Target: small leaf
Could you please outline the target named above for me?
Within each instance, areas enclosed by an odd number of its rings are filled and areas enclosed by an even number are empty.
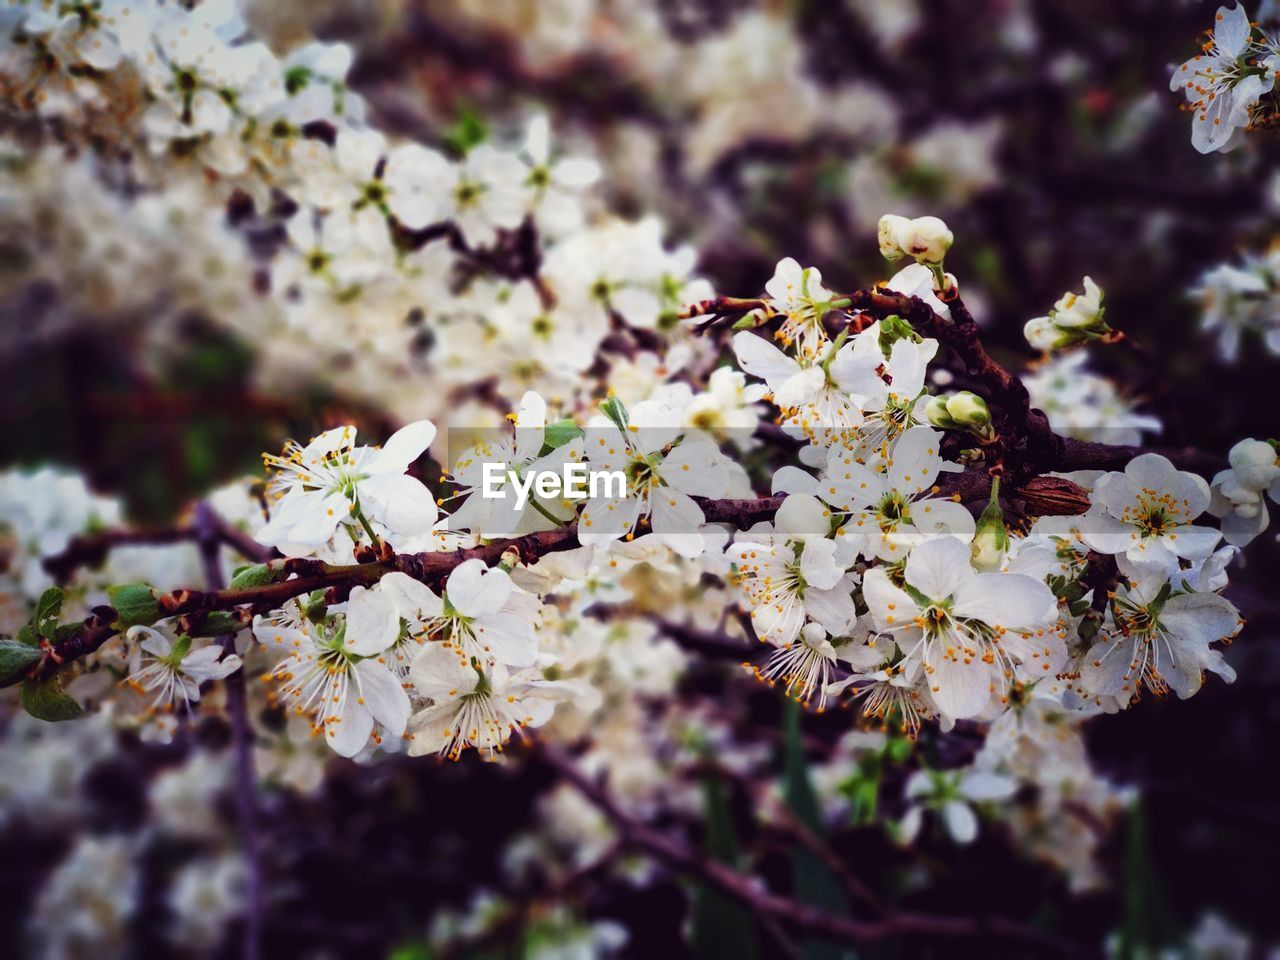
[[[151,587],[144,583],[136,583],[108,588],[107,592],[112,607],[116,610],[118,617],[113,627],[120,628],[136,625],[151,625],[161,618],[159,604]]]
[[[239,569],[229,584],[229,589],[236,590],[263,586],[274,582],[276,574],[267,564],[254,564]]]
[[[49,587],[38,600],[34,620],[35,627],[40,636],[49,637],[56,631],[57,623],[65,595],[59,587]]]
[[[554,450],[583,435],[582,429],[571,419],[564,419],[547,425],[544,431],[544,450]]]
[[[181,634],[175,641],[170,652],[169,657],[177,663],[187,656],[192,644],[192,637],[187,634]]]
[[[218,637],[237,633],[245,628],[245,624],[235,615],[219,611],[214,611],[209,614],[199,626],[192,629],[191,635],[197,637]]]
[[[615,394],[610,394],[600,405],[600,410],[619,430],[626,431],[629,423],[628,413],[624,404]]]
[[[798,702],[788,699],[785,706],[784,721],[785,725],[783,787],[784,802],[798,821],[819,839],[822,833],[822,809],[811,779],[803,747],[801,724],[802,710]],[[838,880],[822,860],[809,850],[797,844],[792,854],[793,885],[798,899],[838,916],[849,916],[849,905]],[[801,956],[806,960],[841,960],[846,952],[836,944],[810,937],[801,943]]]
[[[707,958],[732,958],[736,960],[750,960],[757,956],[756,933],[751,914],[744,906],[707,884],[699,884],[694,891],[690,931],[692,955],[700,960]],[[703,784],[703,810],[707,829],[706,840],[707,853],[716,860],[737,870],[741,858],[738,841],[724,788],[719,781],[708,777]]]
[[[85,712],[78,702],[64,692],[61,681],[56,675],[45,680],[28,680],[23,683],[21,693],[21,704],[30,715],[38,719],[50,722],[58,722],[77,718]]]
[[[42,654],[39,648],[13,639],[3,638],[0,642],[0,686],[8,686],[25,677],[30,667],[41,659]]]

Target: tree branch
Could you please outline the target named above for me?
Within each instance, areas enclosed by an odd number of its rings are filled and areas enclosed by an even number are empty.
[[[224,679],[227,709],[231,723],[235,776],[235,801],[241,830],[246,868],[246,909],[243,957],[247,960],[259,960],[264,899],[257,815],[256,782],[252,750],[254,735],[248,716],[245,670],[243,666]],[[222,521],[208,505],[202,502],[196,507],[195,528],[206,579],[210,587],[221,588],[223,581],[219,552],[223,539]],[[219,637],[225,656],[235,654],[235,634]]]
[[[772,893],[754,879],[703,855],[623,811],[602,784],[584,774],[565,753],[546,743],[539,752],[544,761],[598,809],[612,823],[624,844],[642,851],[678,871],[710,885],[746,906],[754,915],[776,920],[781,926],[840,943],[868,943],[909,935],[936,937],[988,939],[1016,942],[1056,956],[1074,956],[1082,954],[1073,945],[1062,943],[1041,932],[1003,918],[974,919],[899,912],[874,920],[860,920],[834,915],[796,900]]]

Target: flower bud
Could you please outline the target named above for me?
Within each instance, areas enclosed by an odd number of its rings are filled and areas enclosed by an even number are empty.
[[[927,419],[930,424],[941,429],[959,429],[960,425],[949,413],[947,407],[947,398],[943,396],[930,396],[925,406],[924,412]]]
[[[916,218],[899,227],[896,233],[898,245],[905,253],[920,262],[928,264],[941,264],[954,239],[952,232],[940,218],[929,216]]]
[[[973,540],[971,544],[971,555],[973,564],[976,569],[983,572],[998,571],[1002,565],[1009,548],[1009,539],[998,500],[999,482],[998,478],[993,478],[989,502],[978,519]]]
[[[899,242],[899,237],[912,222],[907,218],[897,215],[887,214],[880,218],[878,229],[878,241],[881,255],[892,262],[900,259],[907,254]]]
[[[1088,493],[1081,486],[1065,478],[1043,475],[1031,478],[1017,488],[1015,495],[1021,502],[1027,514],[1031,516],[1056,515],[1081,515],[1089,510],[1091,503]]]
[[[1067,338],[1059,327],[1048,317],[1039,317],[1028,321],[1024,327],[1024,335],[1031,346],[1047,352],[1063,345]]]
[[[1264,441],[1245,439],[1232,446],[1228,456],[1229,463],[1240,485],[1248,490],[1256,492],[1267,490],[1280,476],[1280,457],[1272,445]]]
[[[1071,329],[1081,329],[1095,327],[1102,325],[1103,307],[1103,292],[1090,277],[1084,277],[1085,294],[1081,295],[1069,291],[1057,301],[1051,314],[1053,322],[1060,327]]]
[[[949,415],[961,426],[985,428],[991,424],[991,415],[986,403],[982,398],[969,391],[960,391],[946,400],[946,408]]]

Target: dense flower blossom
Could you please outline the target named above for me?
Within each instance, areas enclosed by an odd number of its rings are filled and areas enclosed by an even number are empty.
[[[119,502],[91,494],[80,476],[49,470],[0,474],[0,625],[10,659],[88,710],[78,740],[59,741],[6,719],[3,735],[31,755],[0,756],[0,817],[73,821],[74,797],[89,791],[67,770],[115,751],[106,721],[171,740],[173,756],[190,749],[147,795],[161,840],[168,835],[201,848],[173,874],[165,936],[178,949],[207,953],[249,899],[244,860],[225,844],[215,806],[232,780],[229,756],[191,747],[181,704],[232,711],[233,692],[263,781],[298,793],[316,793],[333,752],[362,764],[378,752],[496,758],[526,727],[569,747],[587,774],[640,817],[696,809],[689,770],[772,777],[770,747],[740,742],[741,732],[704,697],[704,646],[821,711],[845,691],[878,730],[854,735],[907,747],[924,733],[908,774],[882,786],[902,791],[900,839],[916,837],[928,812],[959,844],[976,838],[978,813],[998,817],[1021,846],[1067,871],[1074,890],[1098,880],[1093,851],[1127,797],[1089,769],[1081,726],[1093,714],[1128,707],[1142,689],[1190,697],[1208,672],[1234,676],[1219,647],[1237,633],[1239,614],[1222,595],[1237,549],[1267,529],[1267,500],[1280,497],[1273,442],[1243,440],[1210,484],[1152,453],[1135,457],[1122,472],[1056,475],[1052,454],[1072,448],[1021,429],[1016,371],[996,388],[965,351],[983,331],[971,325],[943,263],[956,237],[921,197],[950,218],[956,204],[999,184],[1006,131],[996,122],[898,130],[896,110],[878,86],[828,96],[779,9],[728,13],[676,43],[647,6],[476,4],[460,0],[483,24],[518,16],[535,66],[513,61],[511,72],[543,81],[539,68],[580,53],[634,72],[614,144],[559,145],[547,116],[469,120],[419,133],[359,60],[370,107],[346,86],[356,49],[318,42],[230,0],[17,4],[0,13],[0,88],[16,135],[0,147],[0,210],[14,225],[14,309],[56,317],[29,324],[56,343],[89,317],[145,344],[144,368],[182,349],[194,317],[254,351],[253,388],[279,398],[319,387],[368,434],[367,422],[407,424],[379,447],[357,445],[354,426],[330,430],[267,459],[270,479],[242,478],[179,520],[171,543],[107,543],[123,526]],[[713,251],[669,243],[695,228],[726,236],[743,224],[724,208],[772,177],[736,154],[748,134],[787,150],[831,132],[840,143],[876,132],[892,144],[857,148],[822,189],[835,192],[832,219],[794,248],[831,278],[874,251],[868,244],[878,222],[881,253],[912,261],[867,299],[902,304],[904,315],[853,309],[816,268],[785,256],[741,311],[715,300],[698,264],[724,277]],[[1231,147],[1269,116],[1276,43],[1239,8],[1222,9],[1207,50],[1173,77],[1192,103],[1194,145],[1203,152]],[[79,839],[36,900],[36,916],[61,918],[64,943],[39,944],[79,955],[137,925],[134,876],[143,855],[129,845]],[[1160,421],[1135,411],[1130,392],[1085,369],[1084,350],[1045,360],[1019,378],[1059,434],[1108,444],[1138,444]],[[1206,326],[1233,360],[1243,330],[1278,352],[1275,254],[1218,267],[1194,291],[1204,301]],[[551,841],[586,859],[611,856],[609,821],[577,794],[553,789],[539,806],[546,820],[502,850],[513,872]],[[1090,277],[1025,328],[1047,350],[1093,341],[1094,351],[1120,341]],[[624,489],[580,501],[551,494],[493,500],[484,494],[487,466],[517,480],[576,463],[621,474]],[[711,170],[717,182],[709,225],[680,209],[670,231],[656,215],[621,220],[605,210],[620,195],[629,212],[659,201],[669,212],[698,190],[656,198],[655,163]],[[990,269],[988,247],[974,247],[965,298],[981,325],[998,319],[1022,280],[1040,290],[1044,275]],[[892,13],[855,3],[855,15],[901,47],[926,21],[910,2]],[[844,793],[889,753],[827,762],[825,791]],[[951,726],[977,721],[973,764],[948,770]],[[648,126],[666,106],[697,119],[659,150]],[[1037,481],[1062,482],[1070,492],[1040,515],[1026,492]],[[748,231],[733,235],[754,270],[780,256]],[[59,661],[64,637],[125,636]],[[443,474],[428,487],[409,469],[427,453]],[[617,32],[644,40],[645,57],[619,57]],[[556,943],[617,946],[617,937],[575,935]],[[835,256],[846,226],[869,246]],[[60,617],[44,592],[55,580],[67,590]],[[927,325],[901,300],[916,296],[933,311]],[[1053,64],[1053,83],[1070,88],[1072,63]],[[450,450],[445,422],[469,434]]]

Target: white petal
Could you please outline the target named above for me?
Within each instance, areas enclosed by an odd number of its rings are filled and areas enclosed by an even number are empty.
[[[365,660],[356,664],[355,669],[359,684],[359,694],[363,701],[363,705],[388,734],[398,737],[403,734],[410,712],[410,702],[407,694],[400,682],[385,665],[372,660]]]
[[[384,593],[358,586],[353,589],[347,604],[346,625],[343,645],[348,652],[361,656],[372,656],[380,653],[397,640],[400,628],[400,618],[391,597]]]
[[[473,618],[498,612],[503,606],[512,592],[512,584],[506,572],[499,569],[490,570],[480,559],[471,559],[460,565],[450,574],[446,588],[446,597],[451,605],[462,615]]]

